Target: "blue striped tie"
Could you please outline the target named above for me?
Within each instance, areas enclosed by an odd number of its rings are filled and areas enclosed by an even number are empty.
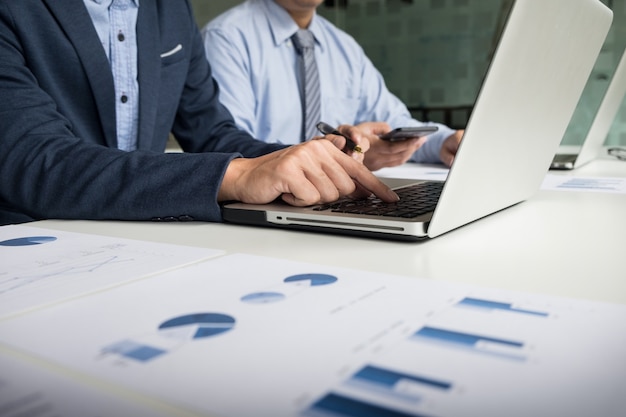
[[[321,115],[319,78],[317,65],[315,61],[314,48],[315,43],[313,34],[308,30],[304,29],[300,29],[292,36],[292,40],[298,52],[298,64],[301,76],[300,83],[300,93],[302,105],[303,120],[302,141],[310,139],[317,134],[316,124],[320,121]]]

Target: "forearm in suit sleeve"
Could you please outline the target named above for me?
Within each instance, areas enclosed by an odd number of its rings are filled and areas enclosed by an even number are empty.
[[[231,159],[244,153],[251,157],[277,148],[254,140],[236,129],[228,114],[220,111],[205,121],[200,118],[190,123],[194,112],[211,114],[217,105],[210,100],[217,92],[209,89],[203,93],[203,81],[210,80],[210,71],[197,60],[190,67],[184,108],[178,114],[177,130],[187,137],[186,145],[194,152],[213,151],[212,153],[168,154],[147,150],[126,153],[106,146],[98,116],[83,110],[82,103],[90,103],[89,90],[62,86],[58,88],[63,94],[81,96],[81,104],[68,109],[42,88],[31,67],[33,57],[25,58],[25,36],[37,36],[36,32],[15,21],[43,11],[13,10],[9,8],[44,7],[39,3],[25,4],[17,3],[0,3],[0,182],[0,211],[22,213],[35,219],[48,218],[148,220],[157,217],[190,217],[198,220],[221,221],[217,195],[222,177]],[[82,69],[71,67],[59,83],[74,86],[83,81]],[[41,62],[61,66],[64,57],[50,54],[50,50],[37,48]],[[195,42],[193,55],[204,56],[199,35],[195,29]],[[38,71],[51,71],[44,64]],[[54,28],[54,22],[50,19],[45,22]],[[54,53],[72,52],[65,48]],[[192,137],[204,131],[204,136]],[[190,88],[198,89],[194,95]],[[47,41],[41,37],[36,42]]]

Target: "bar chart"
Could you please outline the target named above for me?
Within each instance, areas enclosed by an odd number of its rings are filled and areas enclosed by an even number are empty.
[[[526,360],[526,356],[519,353],[520,349],[524,347],[524,343],[517,340],[509,340],[486,335],[474,334],[452,330],[433,327],[428,326],[424,326],[412,336],[412,340],[429,343],[437,343],[444,347],[460,349],[468,349],[475,352],[511,360],[522,361]]]
[[[349,385],[392,397],[411,402],[416,402],[421,400],[424,388],[442,391],[447,391],[451,389],[453,384],[448,381],[440,380],[429,377],[373,365],[366,365],[352,376],[347,383]]]
[[[618,331],[626,321],[626,309],[622,306],[441,282],[241,254],[218,257],[9,319],[0,320],[0,342],[85,375],[185,409],[197,415],[302,417],[451,417],[455,416],[518,417],[551,415],[620,417],[624,409],[626,333]],[[25,331],[34,328],[51,330],[42,332]],[[52,329],[49,323],[63,323]]]
[[[542,317],[548,317],[550,313],[532,310],[516,307],[514,307],[512,303],[508,303],[475,298],[471,297],[465,297],[457,303],[457,306],[481,309],[489,311],[494,311],[494,310],[512,313],[524,314]]]
[[[337,415],[349,417],[424,417],[422,414],[409,413],[363,400],[331,392],[315,402],[306,414],[310,416],[323,415]]]
[[[528,302],[503,301],[497,298],[468,295],[449,300],[427,317],[420,318],[423,322],[408,333],[406,337],[388,350],[377,356],[376,362],[363,365],[350,374],[342,383],[327,391],[302,412],[303,416],[333,416],[356,417],[385,416],[428,416],[449,415],[450,410],[459,410],[459,404],[466,402],[469,393],[474,394],[497,382],[500,378],[504,387],[510,381],[493,369],[506,370],[514,375],[519,371],[531,373],[536,369],[528,336],[558,323],[557,316],[544,305]]]

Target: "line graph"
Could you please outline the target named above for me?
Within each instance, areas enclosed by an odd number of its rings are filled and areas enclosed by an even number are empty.
[[[134,258],[123,258],[117,255],[110,255],[104,254],[102,258],[95,257],[95,259],[87,259],[83,262],[78,262],[74,264],[68,264],[62,263],[53,265],[45,264],[41,268],[40,273],[20,274],[5,277],[0,276],[0,295],[4,294],[40,281],[46,279],[57,277],[65,277],[83,274],[89,274],[111,265],[126,264],[134,262]]]

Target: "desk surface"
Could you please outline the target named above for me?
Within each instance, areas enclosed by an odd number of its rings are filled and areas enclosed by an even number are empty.
[[[246,253],[374,271],[506,289],[621,303],[626,303],[626,275],[623,258],[626,245],[626,194],[559,191],[538,191],[532,198],[515,206],[426,242],[410,243],[222,224],[204,223],[105,222],[48,220],[31,224],[39,227],[220,249],[233,253]],[[550,173],[582,177],[626,177],[626,163],[603,157],[574,171]]]

